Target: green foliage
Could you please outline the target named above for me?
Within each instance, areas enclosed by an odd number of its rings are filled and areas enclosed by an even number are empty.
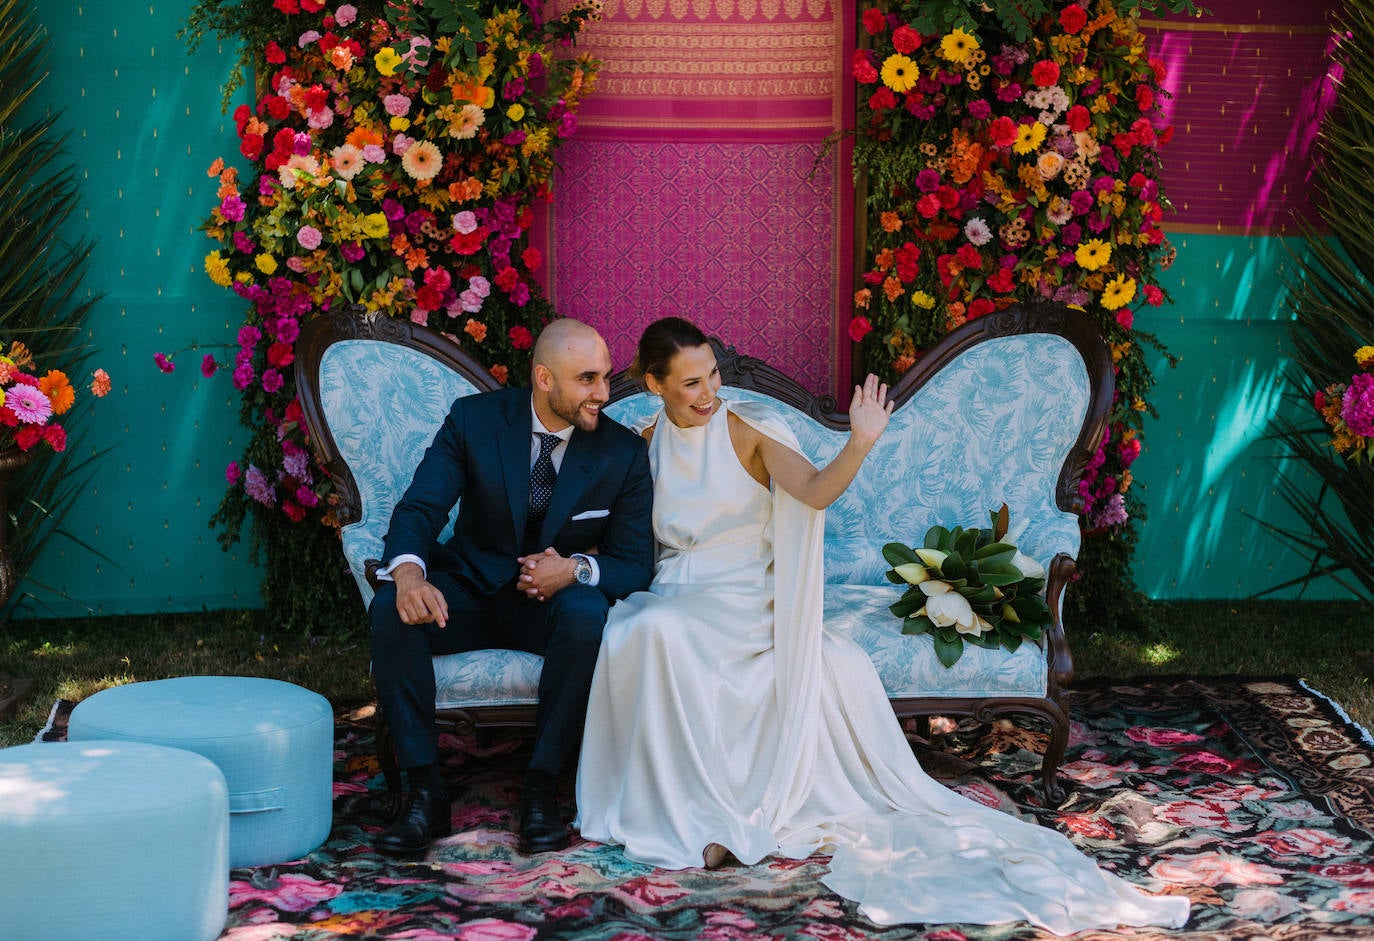
[[[939,662],[949,668],[962,656],[966,642],[992,650],[1000,646],[1014,652],[1025,639],[1039,640],[1052,619],[1043,595],[1045,584],[1041,566],[1018,555],[1016,547],[1004,541],[1008,523],[1008,512],[1005,504],[991,514],[992,527],[975,529],[930,527],[919,549],[892,542],[883,547],[883,556],[894,568],[886,574],[890,581],[911,586],[889,610],[903,621],[903,633],[916,635],[930,633]]]
[[[82,335],[84,321],[99,296],[81,290],[92,244],[88,239],[72,239],[80,204],[80,172],[66,150],[65,137],[56,131],[61,112],[32,113],[31,98],[46,77],[44,62],[48,39],[25,0],[0,0],[0,341],[23,341],[45,369],[60,369],[70,377],[79,377],[89,352]],[[91,457],[77,458],[79,449],[71,443],[61,454],[41,456],[12,483],[8,518],[0,523],[12,528],[8,544],[21,579],[48,540],[58,536],[83,545],[61,526],[72,499],[84,488],[92,472]],[[75,414],[64,423],[70,436],[79,427],[81,415]]]
[[[912,6],[918,11],[908,19],[912,26],[924,34],[944,33],[956,28],[971,30],[987,14],[1000,23],[1012,39],[1026,42],[1032,35],[1035,22],[1054,11],[1059,5],[1051,0],[921,0]],[[1205,13],[1205,9],[1197,7],[1191,0],[1121,0],[1116,4],[1117,12],[1127,16],[1167,9],[1176,13],[1184,12],[1194,15]]]
[[[1309,526],[1283,529],[1268,524],[1271,532],[1311,559],[1308,573],[1298,583],[1329,575],[1356,594],[1374,601],[1374,467],[1365,456],[1374,439],[1352,432],[1340,418],[1340,393],[1362,367],[1352,356],[1358,348],[1374,344],[1374,162],[1374,30],[1374,0],[1348,0],[1331,27],[1341,71],[1337,101],[1322,121],[1316,179],[1321,199],[1319,213],[1327,232],[1305,225],[1305,253],[1294,258],[1298,276],[1288,285],[1295,318],[1290,329],[1292,361],[1304,399],[1317,401],[1310,423],[1276,419],[1272,434],[1297,470],[1280,476],[1279,493]],[[1315,491],[1303,482],[1307,470],[1321,482]]]

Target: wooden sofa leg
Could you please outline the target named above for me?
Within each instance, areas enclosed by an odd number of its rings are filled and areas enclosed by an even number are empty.
[[[1048,806],[1052,808],[1059,806],[1067,796],[1067,791],[1058,778],[1058,770],[1066,751],[1069,734],[1069,724],[1067,716],[1050,719],[1051,738],[1044,754],[1042,765],[1042,789]]]

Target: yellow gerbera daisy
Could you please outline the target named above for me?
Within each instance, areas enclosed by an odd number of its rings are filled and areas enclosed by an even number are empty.
[[[1136,289],[1136,280],[1120,275],[1107,284],[1104,290],[1100,301],[1103,307],[1108,310],[1115,310],[1128,304],[1134,297]]]
[[[1075,259],[1078,265],[1085,270],[1094,271],[1099,269],[1110,261],[1111,253],[1111,245],[1100,239],[1092,239],[1079,245],[1075,253]]]
[[[1013,151],[1019,155],[1023,155],[1031,153],[1038,149],[1046,137],[1046,126],[1038,122],[1027,124],[1018,125],[1016,140],[1013,145]]]
[[[976,37],[960,28],[956,28],[950,33],[943,37],[940,44],[940,53],[942,57],[952,62],[961,64],[975,51],[980,47]]]
[[[881,78],[884,84],[895,92],[904,94],[914,87],[919,77],[919,69],[914,61],[905,55],[895,53],[884,60],[881,71]]]

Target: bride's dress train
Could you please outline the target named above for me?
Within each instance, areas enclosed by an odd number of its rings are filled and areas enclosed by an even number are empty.
[[[699,866],[706,843],[722,843],[744,864],[775,854],[795,858],[834,853],[825,884],[878,923],[991,923],[1023,919],[1058,933],[1123,925],[1181,926],[1188,919],[1188,899],[1178,896],[1151,897],[1098,867],[1059,833],[967,800],[926,776],[914,758],[868,656],[852,640],[821,630],[821,514],[754,480],[735,457],[723,406],[705,427],[679,428],[659,413],[649,450],[655,478],[654,527],[661,553],[652,585],[612,608],[596,669],[577,779],[578,826],[586,839],[622,844],[630,858],[671,870]],[[728,408],[770,436],[796,446],[785,426],[761,407],[731,403]]]

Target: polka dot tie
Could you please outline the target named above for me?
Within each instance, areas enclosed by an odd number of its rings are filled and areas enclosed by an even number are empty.
[[[557,435],[535,432],[540,444],[539,454],[531,470],[529,509],[531,519],[543,519],[548,509],[556,479],[556,474],[551,457],[552,451],[561,441]]]

